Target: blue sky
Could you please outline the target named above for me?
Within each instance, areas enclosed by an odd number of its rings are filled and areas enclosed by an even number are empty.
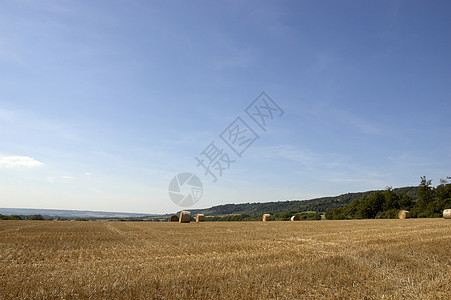
[[[96,1],[1,0],[0,5],[0,207],[48,208],[157,213],[173,212],[182,209],[170,201],[167,185],[180,172],[193,172],[204,185],[203,196],[193,209],[222,204],[311,198],[372,189],[417,185],[424,174],[436,184],[451,173],[451,26],[450,1]],[[260,137],[239,158],[219,138],[220,133],[238,116],[246,118],[244,110],[264,90],[285,113],[269,123],[265,133],[249,119],[245,119]],[[198,167],[195,159],[213,140],[236,161],[215,182]]]

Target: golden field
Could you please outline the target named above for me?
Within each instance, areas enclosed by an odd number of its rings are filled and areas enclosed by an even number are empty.
[[[72,299],[76,298],[159,299],[383,299],[449,299],[451,292],[451,220],[437,219],[411,219],[407,220],[379,220],[279,222],[213,222],[182,224],[176,223],[112,222],[0,221],[0,299]]]

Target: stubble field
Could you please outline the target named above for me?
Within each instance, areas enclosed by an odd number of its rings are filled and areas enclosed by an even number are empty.
[[[175,223],[8,221],[0,221],[0,299],[52,299],[97,298],[170,299],[352,299],[447,299],[451,293],[451,220],[435,219],[399,220],[329,221],[294,222],[236,222],[179,224]]]

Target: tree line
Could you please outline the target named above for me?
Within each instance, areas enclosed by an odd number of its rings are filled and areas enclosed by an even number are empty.
[[[447,184],[450,177],[440,180],[440,184],[435,187],[432,186],[432,181],[423,176],[420,181],[417,191],[417,199],[406,193],[397,193],[390,186],[384,191],[375,191],[342,207],[332,209],[326,213],[326,218],[334,220],[341,219],[371,219],[375,218],[380,219],[397,218],[399,210],[408,210],[413,218],[428,218],[441,217],[444,209],[451,208],[451,184]]]
[[[206,216],[205,219],[207,221],[214,221],[212,222],[221,221],[262,221],[262,214],[255,215],[243,214],[231,214],[233,215],[215,216]],[[293,215],[299,216],[299,220],[321,220],[321,214],[314,212],[304,212],[295,214],[287,213],[277,213],[267,212],[271,214],[271,219],[277,221],[289,221]]]
[[[0,214],[0,220],[45,220],[43,216],[42,218],[42,215],[4,215]]]
[[[198,209],[190,210],[191,214],[194,215],[198,213],[204,214],[206,216],[224,216],[224,219],[234,216],[233,218],[240,218],[240,220],[249,220],[252,218],[256,220],[260,219],[262,214],[267,213],[283,218],[287,215],[291,216],[303,212],[310,212],[323,213],[350,203],[355,200],[370,194],[375,191],[367,191],[363,192],[348,193],[337,196],[324,197],[308,200],[296,200],[255,203],[231,204],[218,205],[207,209]],[[404,193],[416,199],[418,198],[417,193],[417,186],[405,187],[393,189],[396,193]]]

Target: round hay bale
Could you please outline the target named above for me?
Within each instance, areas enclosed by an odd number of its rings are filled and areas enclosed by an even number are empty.
[[[444,219],[451,219],[451,209],[446,209],[443,211],[443,215]]]
[[[190,223],[191,217],[191,213],[188,211],[181,211],[179,219],[179,223]]]
[[[271,215],[269,214],[264,214],[262,218],[263,222],[270,221],[271,221]]]
[[[291,218],[291,221],[299,221],[300,220],[299,216],[295,215],[294,214]]]
[[[169,218],[169,222],[179,222],[179,217],[177,215],[173,215]]]
[[[205,217],[204,214],[197,214],[196,217],[196,222],[203,222],[205,221]]]
[[[410,212],[406,210],[401,210],[398,215],[399,219],[410,219]]]

